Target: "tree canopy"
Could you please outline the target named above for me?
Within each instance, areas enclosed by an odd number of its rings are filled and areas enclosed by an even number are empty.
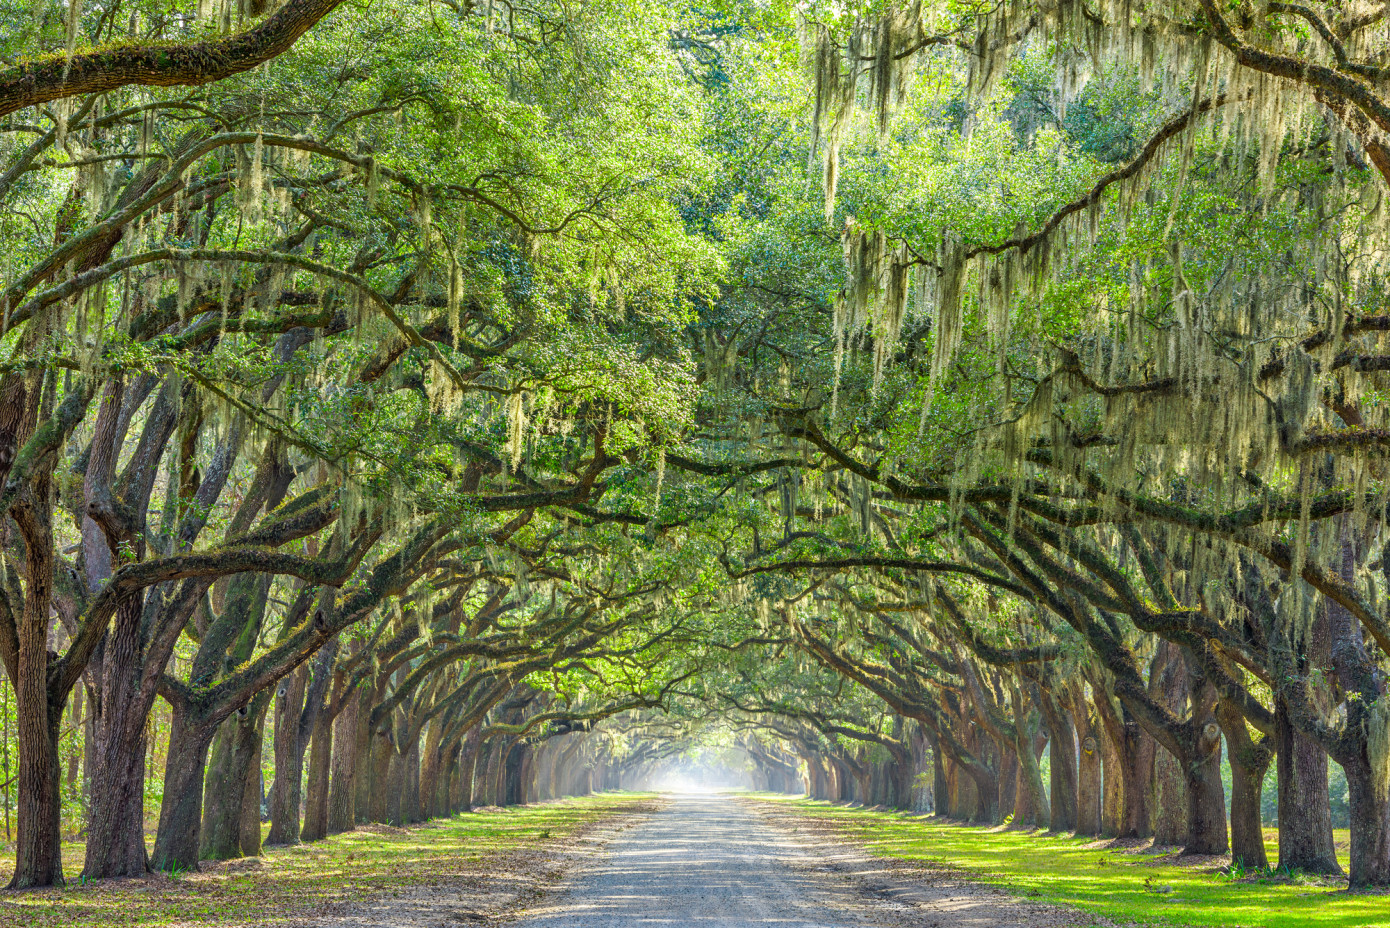
[[[80,794],[89,879],[257,852],[262,756],[272,759],[271,842],[642,780],[680,756],[736,758],[770,787],[1081,833],[1146,836],[1264,868],[1262,787],[1274,768],[1281,867],[1337,873],[1327,772],[1333,760],[1348,785],[1351,886],[1390,884],[1390,644],[1386,382],[1390,6],[1205,0],[668,4],[619,0],[466,3],[0,1],[0,653],[16,709],[17,888],[60,883],[64,796]],[[153,852],[144,842],[147,740],[155,713],[169,724]],[[85,785],[63,781],[63,739],[79,727]]]

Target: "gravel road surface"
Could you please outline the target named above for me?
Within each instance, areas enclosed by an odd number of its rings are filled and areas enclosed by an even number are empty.
[[[820,874],[815,860],[780,831],[770,827],[744,805],[725,796],[683,794],[638,826],[618,835],[603,852],[576,868],[563,891],[530,911],[519,923],[522,928],[635,928],[639,926],[695,926],[699,928],[841,928],[895,924],[875,919],[872,909],[845,884]]]

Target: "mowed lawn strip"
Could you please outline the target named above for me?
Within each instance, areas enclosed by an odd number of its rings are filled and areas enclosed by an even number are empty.
[[[765,794],[756,800],[774,803],[781,810],[830,827],[846,839],[876,855],[947,866],[1032,899],[1069,905],[1116,920],[1158,925],[1237,926],[1244,928],[1358,928],[1390,925],[1390,894],[1352,894],[1320,880],[1262,881],[1255,875],[1235,880],[1208,867],[1191,867],[1155,862],[1154,855],[1088,847],[1095,839],[1058,837],[942,822],[926,817],[833,805],[825,802]]]
[[[0,894],[0,926],[7,928],[105,928],[109,926],[197,926],[257,924],[321,912],[330,906],[392,896],[421,887],[437,886],[498,872],[520,859],[518,855],[557,846],[583,826],[652,807],[653,794],[610,793],[521,807],[475,812],[406,828],[370,826],[314,843],[268,849],[262,857],[206,865],[203,872],[80,884],[80,844],[65,865],[72,880],[65,889]]]

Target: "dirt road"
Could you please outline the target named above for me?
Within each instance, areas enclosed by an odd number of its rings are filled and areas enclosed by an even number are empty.
[[[293,918],[275,925],[287,928],[449,928],[502,924],[514,928],[873,928],[1077,928],[1112,923],[1085,913],[1020,899],[947,868],[875,857],[777,803],[729,795],[675,794],[637,814],[615,817],[545,848],[517,855],[477,873],[432,875],[437,878],[414,889],[341,907],[320,918]]]
[[[880,920],[889,914],[844,883],[824,875],[809,854],[782,832],[763,823],[748,807],[725,796],[677,795],[667,807],[613,840],[604,851],[575,869],[564,891],[538,905],[518,923],[524,928],[627,928],[688,925],[727,928],[834,928],[895,925],[901,922]]]

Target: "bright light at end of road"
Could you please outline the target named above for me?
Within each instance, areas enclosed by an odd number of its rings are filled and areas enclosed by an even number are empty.
[[[719,787],[700,782],[681,776],[666,777],[653,785],[658,791],[678,793],[712,793],[718,791]]]

